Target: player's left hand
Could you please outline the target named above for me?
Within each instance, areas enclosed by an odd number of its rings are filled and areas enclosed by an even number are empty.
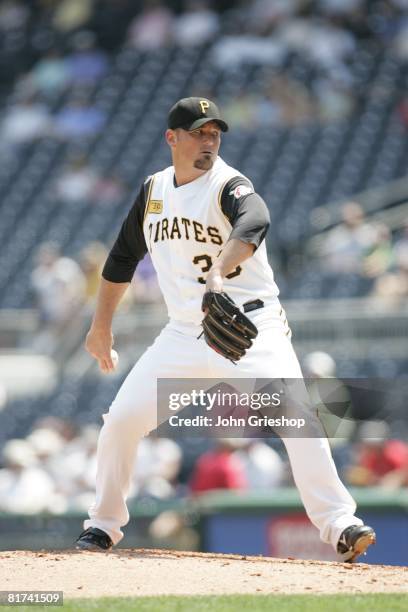
[[[223,293],[223,279],[219,271],[210,271],[207,277],[206,286],[206,293],[208,292]]]

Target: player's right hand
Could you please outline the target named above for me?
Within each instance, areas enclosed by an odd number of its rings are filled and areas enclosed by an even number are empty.
[[[114,371],[115,365],[112,359],[111,352],[114,341],[113,335],[110,329],[91,327],[86,337],[85,347],[89,354],[98,361],[99,368],[104,373],[109,373]]]

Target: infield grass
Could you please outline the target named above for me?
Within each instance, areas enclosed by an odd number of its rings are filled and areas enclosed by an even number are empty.
[[[296,595],[291,596],[267,595],[198,596],[172,596],[83,599],[66,600],[62,609],[64,612],[73,611],[101,610],[111,612],[135,611],[139,612],[231,612],[240,611],[262,612],[266,611],[289,612],[406,612],[408,608],[408,595],[402,594],[369,594],[365,595]],[[33,607],[19,606],[19,610],[31,611]],[[36,609],[49,610],[49,607],[35,606]]]

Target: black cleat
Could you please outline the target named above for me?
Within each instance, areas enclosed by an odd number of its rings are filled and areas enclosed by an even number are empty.
[[[94,527],[90,527],[81,533],[79,537],[75,543],[75,548],[78,550],[100,552],[107,552],[113,547],[113,543],[109,535],[103,531],[99,529]]]
[[[363,525],[353,525],[346,528],[341,535],[337,547],[337,551],[342,557],[342,561],[351,563],[359,556],[366,553],[367,548],[376,542],[376,535],[374,531],[371,527]]]

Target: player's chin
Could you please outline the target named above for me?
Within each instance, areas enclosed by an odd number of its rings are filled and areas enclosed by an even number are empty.
[[[214,164],[214,161],[212,155],[208,154],[204,154],[195,160],[194,165],[197,169],[204,170],[208,170],[212,168]]]

